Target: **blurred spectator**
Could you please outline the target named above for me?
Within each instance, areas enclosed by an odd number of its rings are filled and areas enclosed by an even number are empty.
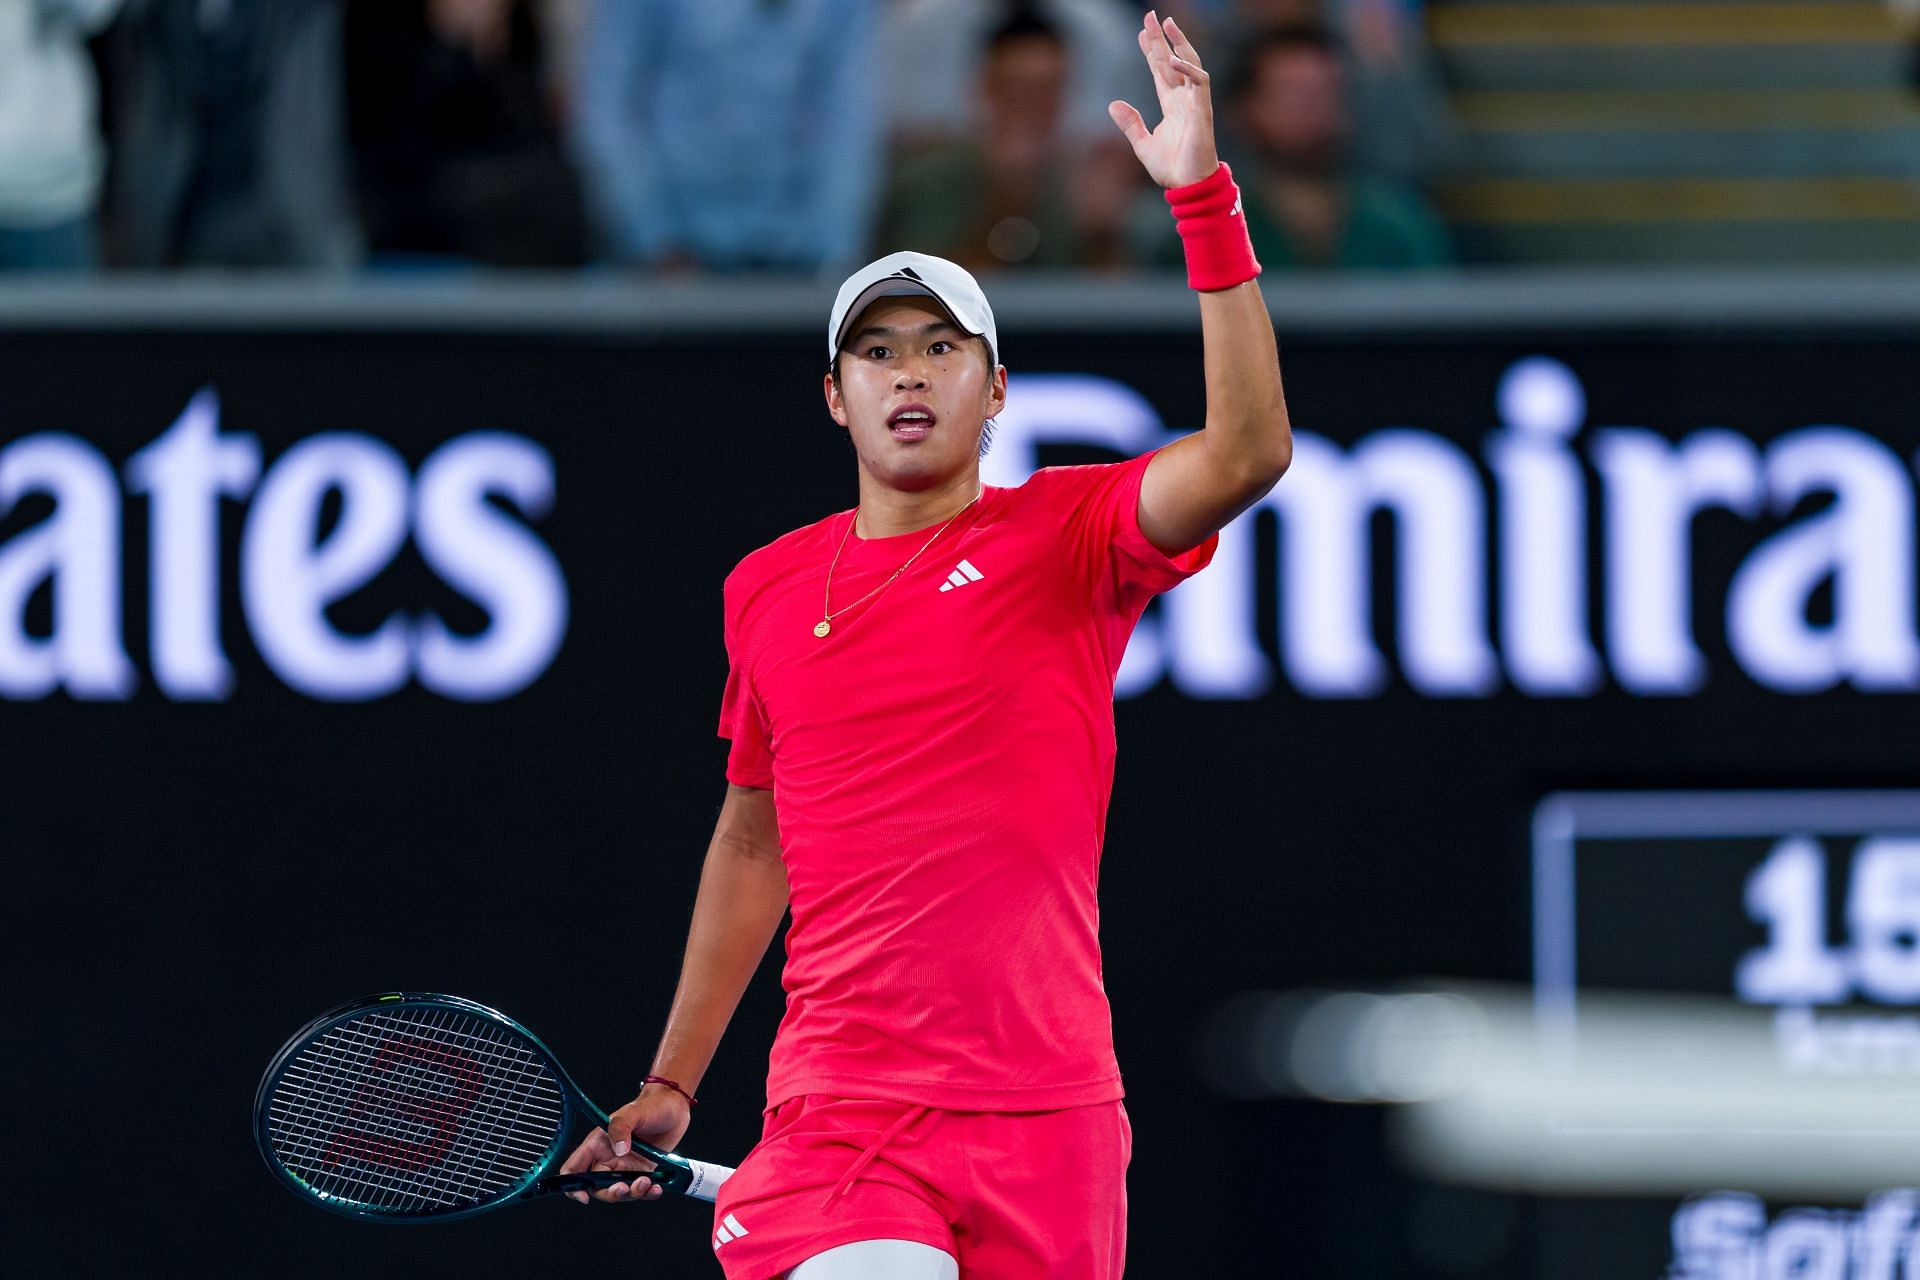
[[[1908,84],[1916,92],[1920,92],[1920,0],[1888,0],[1889,9],[1908,42],[1909,52]]]
[[[1245,217],[1260,262],[1271,271],[1299,268],[1413,268],[1443,265],[1453,257],[1440,220],[1411,188],[1352,171],[1347,152],[1350,131],[1339,51],[1325,28],[1301,26],[1265,33],[1248,46],[1223,106],[1246,150],[1231,156],[1243,194]],[[1164,253],[1168,264],[1180,261],[1177,245]]]
[[[654,268],[699,267],[720,270],[821,271],[847,266],[866,248],[871,234],[882,166],[884,75],[874,35],[879,19],[877,0],[598,0],[589,17],[576,125],[586,185],[607,251],[618,260]]]
[[[886,26],[886,59],[896,72],[891,81],[891,117],[897,141],[905,150],[965,138],[975,129],[980,59],[990,36],[1015,7],[1006,0],[892,0]],[[1063,102],[1063,126],[1074,141],[1106,141],[1114,131],[1106,107],[1111,100],[1152,101],[1152,82],[1135,40],[1144,5],[1132,8],[1106,0],[1035,0],[1030,7],[1059,31],[1068,51],[1069,75]]]
[[[880,246],[882,251],[909,248],[945,256],[976,270],[1012,265],[1058,268],[1117,266],[1122,260],[1122,226],[1130,198],[1139,186],[1139,164],[1109,124],[1108,137],[1093,145],[1073,146],[1061,126],[1071,61],[1062,31],[1031,7],[1020,6],[989,36],[977,86],[979,126],[965,138],[904,159],[890,189]]]
[[[1447,94],[1424,33],[1420,0],[1233,0],[1233,10],[1218,27],[1223,57],[1209,61],[1218,66],[1233,66],[1262,32],[1300,26],[1329,27],[1337,35],[1344,66],[1352,128],[1351,161],[1362,172],[1400,181],[1423,182],[1447,164],[1458,136]],[[1209,56],[1208,46],[1199,46],[1204,57]]]
[[[349,266],[359,254],[349,195],[341,87],[340,7],[336,0],[128,0],[111,49],[115,115],[109,233],[114,254],[128,265],[333,268]]]
[[[367,247],[387,265],[442,258],[506,266],[573,266],[585,260],[585,228],[578,187],[559,140],[546,87],[542,34],[532,0],[348,0],[346,35],[348,110]]]
[[[0,0],[0,269],[83,269],[97,260],[97,210],[105,148],[100,134],[97,81],[85,41],[111,21],[120,0]]]
[[[553,117],[564,124],[571,120],[577,95],[577,79],[584,54],[584,35],[590,11],[590,0],[542,0],[537,9],[544,53],[543,79]]]

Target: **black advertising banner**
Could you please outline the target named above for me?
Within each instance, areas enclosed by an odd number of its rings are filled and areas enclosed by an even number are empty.
[[[526,1269],[717,1276],[706,1214],[685,1202],[614,1210],[542,1203],[435,1230],[380,1230],[314,1213],[274,1186],[251,1148],[247,1116],[259,1070],[302,1020],[380,989],[449,990],[494,1004],[529,1024],[604,1106],[631,1096],[667,1007],[701,857],[722,792],[720,580],[747,550],[853,501],[853,457],[822,408],[813,329],[646,335],[357,329],[55,330],[0,334],[0,843],[6,862],[9,1172],[0,1225],[11,1273],[400,1272],[431,1277]],[[1541,983],[1572,1009],[1584,982],[1735,997],[1775,1011],[1781,1053],[1825,1069],[1920,1070],[1893,1048],[1920,996],[1919,830],[1899,814],[1848,810],[1847,795],[1920,786],[1915,450],[1920,447],[1920,331],[1781,331],[1282,335],[1299,449],[1281,487],[1225,534],[1215,565],[1150,610],[1119,678],[1120,761],[1102,878],[1106,970],[1134,1128],[1131,1272],[1143,1276],[1895,1276],[1920,1214],[1898,1186],[1853,1203],[1758,1202],[1736,1184],[1617,1199],[1513,1194],[1434,1184],[1397,1163],[1377,1109],[1223,1097],[1197,1061],[1207,1011],[1240,992],[1386,985],[1421,975]],[[1014,484],[1036,466],[1134,454],[1204,422],[1198,332],[1029,332],[1007,325],[1010,398],[987,481]],[[752,1145],[780,991],[770,962],[728,1033],[686,1150],[733,1163]],[[1714,795],[1790,791],[1805,808],[1703,829]]]

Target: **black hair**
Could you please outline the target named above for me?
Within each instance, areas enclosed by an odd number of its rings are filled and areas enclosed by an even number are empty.
[[[1065,38],[1061,28],[1042,14],[1034,4],[1018,0],[1009,7],[1006,17],[988,34],[985,46],[987,53],[997,52],[1005,46],[1020,40],[1035,38],[1046,39],[1058,44],[1065,44]]]
[[[1300,22],[1261,30],[1241,48],[1228,80],[1226,97],[1231,100],[1241,98],[1254,89],[1263,61],[1270,55],[1297,52],[1316,53],[1336,60],[1342,55],[1339,42],[1328,26],[1315,22]]]

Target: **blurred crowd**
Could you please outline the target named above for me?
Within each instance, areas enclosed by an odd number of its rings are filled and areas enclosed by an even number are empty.
[[[602,266],[651,273],[774,272],[833,275],[876,254],[910,246],[986,271],[1034,268],[1118,271],[1177,268],[1181,252],[1165,207],[1106,113],[1109,100],[1127,99],[1156,121],[1153,87],[1136,42],[1144,5],[1120,0],[0,0],[0,270],[229,269],[431,271]],[[1235,166],[1258,255],[1269,270],[1422,268],[1451,261],[1450,237],[1423,193],[1452,146],[1447,105],[1424,41],[1420,0],[1162,0],[1193,39],[1211,73],[1223,156]]]

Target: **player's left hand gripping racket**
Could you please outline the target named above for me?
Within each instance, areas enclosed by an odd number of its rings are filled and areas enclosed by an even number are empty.
[[[549,1174],[565,1158],[576,1117],[604,1127],[609,1117],[585,1096],[542,1043],[514,1020],[484,1005],[444,994],[388,993],[348,1003],[315,1019],[290,1039],[269,1065],[255,1096],[255,1134],[259,1149],[280,1180],[302,1198],[336,1212],[372,1221],[442,1221],[484,1212],[525,1197],[599,1189],[644,1175],[636,1172]],[[667,1192],[710,1201],[733,1169],[699,1162],[634,1141],[633,1153],[657,1163],[647,1177]]]

